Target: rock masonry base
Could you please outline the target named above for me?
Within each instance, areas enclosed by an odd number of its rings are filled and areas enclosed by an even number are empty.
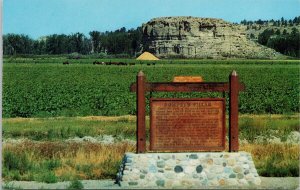
[[[214,186],[255,186],[260,185],[261,181],[254,165],[251,154],[244,152],[236,152],[232,153],[224,152],[204,152],[202,153],[148,153],[142,154],[126,153],[124,157],[117,176],[117,183],[123,187],[140,187],[149,188],[153,187],[178,188],[196,188]]]

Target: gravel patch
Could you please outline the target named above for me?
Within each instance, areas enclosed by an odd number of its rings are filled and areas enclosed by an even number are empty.
[[[102,135],[100,136],[94,136],[96,137],[89,136],[85,136],[81,138],[79,137],[73,137],[62,141],[68,142],[83,143],[87,142],[91,143],[110,144],[121,142],[126,142],[131,144],[135,144],[137,142],[134,140],[122,138],[121,136],[115,137],[111,135]],[[271,135],[269,137],[263,136],[257,136],[254,142],[258,144],[267,143],[273,143],[280,144],[278,143],[296,144],[300,144],[300,132],[298,131],[293,131],[287,136],[287,140],[284,142],[278,137]],[[10,138],[5,138],[7,139],[3,139],[3,145],[8,144],[21,144],[27,141],[38,143],[42,141],[36,141],[25,138],[20,138],[16,139]],[[245,139],[239,139],[240,144],[248,144],[249,142]]]
[[[300,144],[300,132],[298,131],[293,131],[288,135],[287,139],[287,143],[291,143],[291,144],[295,143],[296,144]]]
[[[277,135],[278,131],[276,130],[274,130],[274,135],[273,133],[268,136],[256,136],[254,142],[256,144],[262,144],[266,143],[275,144],[279,144],[283,143],[290,144],[300,144],[300,132],[298,131],[294,131],[290,132],[290,133],[287,137],[286,141],[282,141],[280,137]],[[240,144],[249,144],[249,142],[245,139],[239,139]],[[227,139],[226,139],[227,141],[229,140]]]
[[[108,144],[112,144],[120,142],[125,142],[135,144],[136,142],[132,140],[128,139],[125,139],[121,137],[114,137],[111,135],[101,135],[103,136],[98,136],[94,137],[90,136],[85,136],[81,138],[77,137],[67,139],[66,142],[74,142],[78,143],[89,142],[93,143]]]
[[[75,137],[64,140],[61,140],[61,141],[69,143],[84,143],[88,142],[91,143],[108,144],[112,144],[120,142],[125,142],[130,144],[134,144],[137,142],[135,141],[130,139],[126,139],[122,137],[114,137],[111,135],[102,135],[100,136],[93,137],[91,136],[85,136],[81,138],[79,137]],[[40,143],[45,141],[39,141],[31,140],[27,138],[20,138],[16,139],[10,138],[5,138],[7,139],[3,139],[3,145],[8,144],[24,144],[22,143],[27,142]]]
[[[299,182],[300,177],[260,177],[262,182],[260,186],[254,186],[250,188],[253,189],[296,189],[300,190],[299,186],[300,180]],[[30,181],[32,182],[22,181],[10,181],[12,182],[4,183],[2,186],[3,189],[15,189],[19,188],[26,189],[66,189],[70,186],[70,182],[61,182],[50,184],[38,182]],[[121,188],[119,185],[115,184],[115,180],[83,180],[81,181],[84,187],[84,189],[127,189],[125,188]],[[222,187],[218,186],[216,187],[200,187],[199,189],[242,189],[244,188],[238,187]],[[141,189],[141,187],[137,187],[135,188]],[[130,187],[131,190],[134,187]],[[245,188],[249,190],[249,187]]]

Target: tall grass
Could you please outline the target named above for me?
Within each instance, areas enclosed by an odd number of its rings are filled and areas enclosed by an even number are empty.
[[[135,134],[135,121],[132,117],[124,116],[122,117],[118,117],[118,119],[106,119],[100,120],[95,117],[85,117],[81,118],[77,117],[44,118],[39,118],[35,119],[31,118],[21,118],[3,119],[3,134],[4,138],[27,138],[33,140],[51,140],[66,139],[74,137],[95,136],[107,135],[111,135],[115,137],[121,137],[126,138],[133,139]]]
[[[258,171],[259,175],[269,177],[294,177],[299,176],[299,153],[300,149],[299,145],[283,144],[248,144],[242,146],[241,149],[252,154],[256,167]]]
[[[134,152],[135,146],[127,143],[107,145],[88,143],[75,143],[53,142],[47,142],[33,143],[28,141],[22,144],[23,145],[8,144],[3,147],[3,152],[4,156],[3,163],[3,176],[5,180],[26,180],[43,181],[49,183],[66,180],[87,179],[99,179],[114,178],[117,172],[118,167],[125,152]]]
[[[267,140],[274,137],[280,138],[280,140],[284,142],[286,141],[289,134],[293,131],[299,131],[300,126],[299,115],[284,115],[278,116],[266,115],[258,116],[244,115],[240,117],[239,124],[240,137],[241,139],[245,139],[251,143],[255,142],[255,141],[258,137],[262,137],[266,140]]]
[[[22,144],[4,143],[3,148],[3,176],[5,181],[16,180],[29,180],[42,181],[50,183],[58,181],[73,180],[114,178],[122,158],[125,152],[135,152],[135,145],[126,143],[119,143],[108,145],[93,143],[74,143],[63,140],[72,137],[107,135],[111,135],[115,137],[122,136],[126,138],[135,139],[135,117],[121,116],[123,117],[92,117],[58,118],[35,119],[31,118],[23,119],[25,118],[3,119],[3,133],[4,139],[9,138],[27,138],[33,140],[44,140],[42,141],[26,141]],[[291,131],[298,131],[299,124],[298,115],[283,115],[279,116],[269,115],[262,115],[258,116],[248,115],[241,115],[239,120],[240,134],[240,139],[245,139],[252,144],[242,143],[240,147],[240,151],[246,151],[251,153],[258,171],[261,176],[299,176],[299,145],[285,144],[272,144],[265,142],[262,144],[256,144],[255,139],[259,136],[263,136],[267,138],[274,136],[280,137],[283,142]]]
[[[47,142],[37,143],[27,142],[22,145],[4,145],[3,176],[5,181],[16,180],[29,180],[42,181],[50,183],[69,180],[100,179],[115,178],[117,171],[125,152],[135,152],[135,145],[126,143],[119,144],[105,145],[89,143],[80,143]],[[241,151],[245,151],[251,153],[258,171],[259,175],[264,176],[285,177],[290,176],[294,177],[299,176],[299,146],[289,144],[243,144],[240,148]]]

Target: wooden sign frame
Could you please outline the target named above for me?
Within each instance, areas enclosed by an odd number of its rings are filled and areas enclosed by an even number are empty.
[[[191,82],[146,82],[146,78],[143,72],[141,71],[137,74],[136,83],[131,84],[130,89],[131,92],[136,92],[137,120],[137,146],[136,153],[142,153],[146,152],[146,116],[145,112],[146,104],[146,92],[211,92],[229,92],[229,152],[237,152],[239,148],[238,135],[238,97],[239,91],[243,91],[245,89],[245,85],[239,82],[239,78],[236,71],[232,71],[229,77],[229,82],[203,82],[199,83]]]

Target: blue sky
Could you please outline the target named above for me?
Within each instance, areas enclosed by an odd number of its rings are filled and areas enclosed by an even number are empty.
[[[81,32],[88,36],[88,31],[97,30],[103,32],[107,30],[115,30],[121,27],[131,28],[135,28],[155,17],[168,16],[186,16],[207,17],[220,18],[232,22],[239,22],[244,19],[251,20],[264,19],[279,19],[282,17],[290,19],[300,15],[300,0],[3,0],[3,34],[9,33],[26,34],[33,38],[56,33],[59,34],[63,33],[68,34],[77,32]]]

